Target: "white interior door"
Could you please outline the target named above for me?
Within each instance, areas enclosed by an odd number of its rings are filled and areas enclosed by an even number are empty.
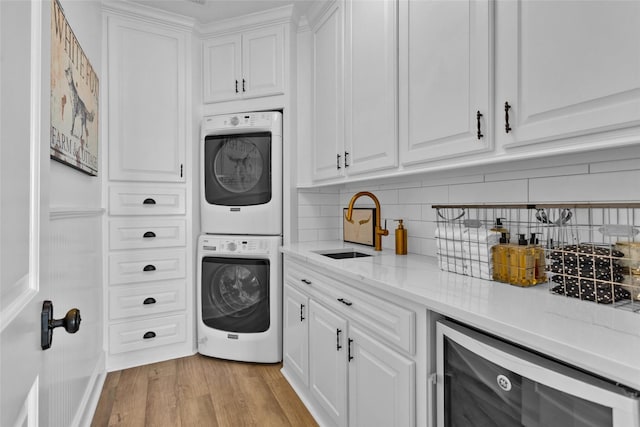
[[[38,426],[38,395],[43,353],[40,347],[40,315],[42,300],[39,296],[45,284],[39,280],[45,263],[40,253],[41,242],[45,241],[47,212],[40,208],[40,184],[45,177],[40,172],[40,164],[49,157],[41,149],[41,140],[48,142],[48,133],[41,130],[42,63],[42,30],[49,22],[42,22],[43,1],[0,1],[0,137],[0,372],[0,426]]]

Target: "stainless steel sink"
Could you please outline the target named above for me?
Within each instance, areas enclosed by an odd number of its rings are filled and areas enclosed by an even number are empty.
[[[334,259],[345,259],[354,258],[369,257],[373,255],[367,253],[361,252],[354,250],[347,250],[345,251],[327,251],[317,252],[321,255]]]

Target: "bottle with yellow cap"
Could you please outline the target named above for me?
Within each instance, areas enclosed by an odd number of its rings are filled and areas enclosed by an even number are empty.
[[[403,225],[403,219],[397,219],[398,225],[397,229],[395,231],[395,253],[398,255],[407,255],[407,229]]]

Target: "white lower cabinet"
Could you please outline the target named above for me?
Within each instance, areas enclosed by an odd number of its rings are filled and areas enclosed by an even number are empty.
[[[415,313],[406,308],[351,287],[347,284],[326,277],[323,272],[312,270],[285,257],[284,314],[284,348],[283,372],[321,425],[344,427],[365,426],[416,426],[416,366],[418,357],[415,351]],[[382,331],[379,318],[404,319],[401,331],[392,326]],[[403,339],[389,338],[399,334]]]

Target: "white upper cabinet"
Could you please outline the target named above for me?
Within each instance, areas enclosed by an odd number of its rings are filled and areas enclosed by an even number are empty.
[[[137,20],[129,20],[112,16],[108,17],[108,45],[107,49],[108,63],[108,112],[109,180],[184,182],[186,174],[184,170],[187,114],[188,61],[187,48],[189,36],[186,32],[171,29],[165,26],[153,25]]]
[[[209,103],[274,95],[284,93],[284,25],[275,25],[235,34],[207,39],[203,42],[203,72],[204,102]]]
[[[624,128],[640,125],[640,1],[566,1],[558,2],[509,0],[496,2],[496,140],[499,146],[509,148],[562,139],[553,143],[554,148],[571,145],[587,148],[591,142],[601,144],[603,140],[624,137]],[[620,130],[615,134],[601,134],[613,130]],[[505,112],[505,102],[510,105]],[[586,135],[590,137],[570,139]]]
[[[372,1],[355,0],[351,1],[335,1],[316,19],[312,19],[313,65],[313,122],[312,126],[313,180],[324,180],[397,167],[397,4],[396,0]]]
[[[490,6],[487,0],[469,1],[421,0],[400,2],[399,16],[400,28],[400,149],[401,163],[405,165],[492,150],[490,125],[490,66],[491,62],[490,49]]]
[[[343,66],[342,60],[343,44],[343,12],[338,2],[335,2],[312,27],[313,59],[313,99],[312,141],[313,175],[314,179],[325,179],[338,177],[343,175],[344,137],[344,125],[342,80]]]
[[[345,154],[344,165],[348,174],[356,174],[397,167],[398,114],[397,85],[397,24],[398,20],[397,11],[398,4],[396,0],[382,0],[376,1],[352,0],[345,2],[345,70],[344,83],[345,105]]]

